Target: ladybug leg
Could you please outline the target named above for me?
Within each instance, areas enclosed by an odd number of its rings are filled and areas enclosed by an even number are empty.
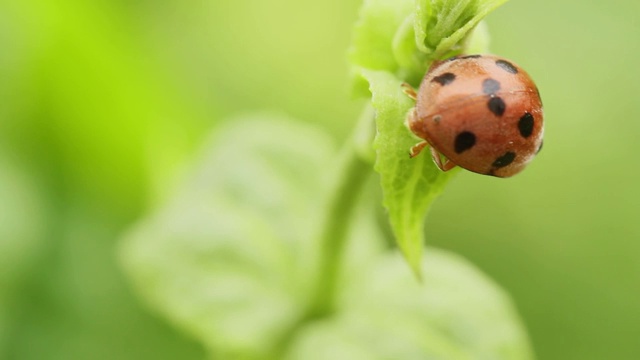
[[[429,144],[425,141],[423,141],[411,147],[410,152],[410,158],[413,158],[420,154],[420,152]]]
[[[418,143],[411,147],[409,154],[411,159],[413,158],[420,154],[420,153],[429,143],[425,140]],[[415,107],[409,111],[406,119],[405,124],[411,131],[415,133],[413,126],[415,124],[417,116]],[[408,84],[404,83],[403,85],[407,84],[409,90],[414,91]]]
[[[442,171],[445,172],[450,170],[457,166],[457,165],[448,159],[446,159],[444,163],[442,161],[441,154],[436,150],[432,147],[429,149],[431,150],[432,158],[437,167]]]
[[[403,93],[405,94],[414,101],[417,100],[417,94],[414,88],[409,84],[405,82],[404,81],[401,85]]]
[[[458,165],[447,159],[445,162],[442,170],[446,172],[456,167]]]
[[[432,158],[437,167],[442,171],[445,171],[443,165],[440,153],[437,151],[432,147],[430,148],[431,152]]]

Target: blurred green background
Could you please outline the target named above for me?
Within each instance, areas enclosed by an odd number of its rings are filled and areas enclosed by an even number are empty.
[[[258,109],[276,110],[322,126],[338,140],[345,140],[363,105],[349,96],[348,69],[345,54],[360,0],[166,1],[135,0],[89,1],[4,0],[0,2],[0,250],[0,359],[200,359],[205,356],[202,348],[141,307],[132,294],[117,264],[116,241],[126,227],[169,196],[203,137],[230,115]],[[540,359],[640,359],[640,171],[638,167],[640,120],[640,3],[634,0],[590,1],[512,0],[488,17],[493,52],[516,61],[536,79],[546,108],[545,148],[525,173],[507,181],[461,171],[432,209],[427,224],[428,243],[465,255],[512,294]]]

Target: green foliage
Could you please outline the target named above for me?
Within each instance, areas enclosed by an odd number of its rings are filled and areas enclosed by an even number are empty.
[[[380,173],[381,185],[384,192],[384,205],[389,211],[389,217],[399,246],[413,270],[419,275],[424,237],[424,217],[431,204],[446,183],[457,170],[442,173],[435,165],[427,153],[411,159],[408,151],[418,140],[410,134],[403,120],[413,103],[402,91],[400,81],[388,72],[363,70],[363,76],[371,83],[372,103],[377,112],[376,121],[378,132],[375,141],[375,147],[377,154],[375,169]]]
[[[182,98],[184,90],[167,81],[169,71],[141,40],[140,16],[133,16],[134,6],[121,2],[20,0],[0,2],[0,46],[2,53],[0,64],[0,96],[4,102],[0,114],[0,359],[179,359],[195,358],[203,351],[162,322],[148,315],[133,296],[116,264],[114,248],[121,231],[148,207],[164,195],[197,136],[198,109]]]
[[[42,238],[44,230],[44,208],[41,195],[33,181],[17,165],[0,155],[0,198],[4,204],[11,204],[11,206],[0,206],[0,354],[4,353],[9,344],[4,344],[10,332],[10,325],[16,301],[16,290],[27,277],[29,271],[41,253],[41,248],[43,244]]]
[[[399,246],[416,274],[427,268],[422,284],[408,275],[400,257],[386,251],[380,229],[367,210],[370,201],[358,206],[358,192],[366,180],[372,135],[367,129],[374,115],[366,109],[353,141],[337,154],[327,136],[318,130],[284,118],[267,115],[236,118],[214,135],[180,194],[165,207],[139,224],[126,238],[122,251],[123,262],[137,289],[154,309],[205,344],[213,356],[228,359],[383,359],[440,358],[447,359],[492,358],[531,359],[531,354],[525,335],[504,294],[460,259],[435,250],[422,260],[424,216],[431,203],[453,173],[441,173],[427,156],[409,160],[408,149],[416,142],[404,125],[404,118],[413,103],[401,90],[401,83],[423,73],[434,58],[419,48],[414,31],[414,16],[425,16],[410,1],[366,1],[357,26],[351,56],[359,77],[367,81],[377,128],[374,144],[376,169],[380,175],[384,199]],[[478,21],[481,17],[465,7],[461,14],[472,14],[468,21]],[[486,37],[476,36],[476,48],[486,44]],[[450,27],[463,25],[456,21]]]
[[[256,117],[251,119],[235,119],[228,128],[218,132],[208,145],[195,171],[179,196],[165,209],[146,221],[130,236],[123,253],[126,267],[136,283],[136,287],[159,311],[197,337],[215,354],[227,359],[239,358],[260,359],[274,351],[274,346],[305,311],[302,296],[309,292],[310,267],[305,260],[303,239],[308,239],[318,215],[324,181],[320,170],[329,168],[333,147],[327,137],[308,126],[274,117]]]
[[[432,59],[437,59],[453,51],[465,49],[460,44],[468,34],[485,16],[508,0],[459,0],[455,1],[447,0],[416,0],[417,5],[415,26],[416,42],[420,50],[429,54],[433,53]]]
[[[204,329],[196,336],[180,330],[192,328],[160,304],[171,288],[154,298],[144,283],[125,283],[125,275],[137,280],[133,268],[124,273],[115,263],[117,240],[129,224],[164,203],[202,134],[234,114],[252,109],[276,109],[329,132],[334,139],[345,139],[363,105],[344,94],[348,65],[343,56],[362,0],[318,1],[282,0],[250,1],[0,1],[0,231],[0,359],[32,360],[223,359],[204,355]],[[634,99],[640,90],[638,0],[602,1],[513,1],[490,15],[492,52],[512,59],[533,76],[544,98],[546,119],[545,149],[525,173],[506,182],[461,171],[446,185],[447,193],[427,217],[427,243],[461,253],[508,290],[528,327],[539,359],[562,360],[639,359],[640,297],[640,240],[640,171],[637,166],[640,103]],[[431,273],[455,272],[437,259],[442,253],[429,248],[425,251],[423,284],[418,285],[399,256],[384,255],[378,242],[393,243],[385,209],[381,209],[379,175],[370,173],[355,212],[341,218],[350,227],[334,294],[334,312],[295,327],[282,358],[321,357],[333,349],[352,358],[373,358],[390,346],[404,347],[413,336],[382,317],[398,314],[401,323],[410,316],[390,305],[392,292],[398,302],[444,292],[444,287],[433,283]],[[417,85],[435,49],[416,51],[413,0],[392,2],[372,20],[364,9],[359,24],[378,33],[368,39],[382,50],[374,57],[358,46],[359,62],[385,60],[393,66],[365,67]],[[145,238],[149,267],[172,279],[161,267],[175,260],[162,252],[168,236],[159,228],[156,240]],[[365,114],[357,154],[367,159],[367,171],[375,163],[373,114]],[[488,38],[480,22],[452,51],[484,52]],[[189,270],[216,273],[217,256],[191,253],[203,262]],[[297,261],[310,267],[318,260],[317,247],[295,240],[299,247],[310,248]],[[309,298],[317,284],[309,276],[295,290],[295,299]],[[303,193],[297,201],[311,200],[326,214],[328,194]],[[422,337],[433,325],[446,323],[416,315],[422,321],[410,331]],[[336,174],[338,157],[331,148],[324,175]],[[477,303],[459,304],[457,312],[470,308],[472,319],[486,308]],[[357,70],[359,93],[369,98],[371,86]],[[236,217],[235,213],[202,215],[202,222]],[[442,276],[447,285],[473,286],[469,281]],[[405,281],[425,288],[424,293],[401,290]],[[454,300],[453,294],[424,305],[421,310]],[[486,323],[484,335],[509,336]],[[325,215],[313,219],[311,227],[323,227]],[[240,277],[225,287],[238,288],[245,282]],[[317,240],[320,230],[308,229],[309,237]],[[390,273],[388,282],[380,282],[379,272]],[[362,288],[371,284],[381,287],[378,292]],[[315,265],[299,277],[320,271]],[[371,311],[378,296],[384,305]],[[140,303],[132,295],[132,289],[142,294]],[[192,278],[187,274],[181,284],[189,284]],[[202,287],[217,288],[217,280]],[[147,303],[158,311],[149,315]],[[187,296],[181,304],[189,311]],[[236,139],[238,148],[248,141]]]
[[[0,197],[6,204],[14,204],[13,207],[0,207],[0,298],[11,292],[6,289],[13,286],[29,267],[29,263],[33,262],[42,244],[42,237],[44,229],[44,208],[41,196],[36,185],[20,168],[3,156],[0,156]]]
[[[400,68],[392,47],[396,33],[408,17],[412,18],[414,7],[412,0],[400,0],[396,1],[382,0],[366,0],[360,12],[359,19],[354,28],[353,44],[350,50],[350,58],[351,62],[365,68],[383,70],[394,72]]]
[[[371,213],[374,202],[358,202],[357,192],[364,187],[370,167],[372,115],[364,113],[359,140],[338,153],[327,134],[299,122],[268,115],[236,118],[216,132],[177,197],[135,226],[122,243],[121,260],[138,293],[157,312],[205,346],[212,357],[224,359],[265,359],[354,358],[354,351],[365,358],[486,357],[529,358],[527,340],[505,296],[464,261],[435,250],[423,260],[419,257],[422,242],[400,243],[415,269],[424,264],[428,271],[421,285],[410,276],[400,257],[385,248],[386,239]],[[143,322],[150,321],[128,302],[112,264],[109,239],[144,206],[146,189],[154,199],[164,191],[169,173],[187,150],[199,112],[184,111],[182,101],[174,99],[170,86],[164,86],[158,70],[148,66],[133,45],[136,40],[115,29],[126,28],[126,22],[98,21],[117,9],[91,3],[61,3],[42,12],[43,24],[51,24],[50,40],[58,44],[31,66],[47,76],[27,79],[42,100],[46,126],[35,126],[41,119],[17,106],[10,125],[50,146],[37,161],[55,163],[63,177],[46,181],[60,201],[55,206],[49,241],[61,249],[43,261],[40,268],[58,267],[47,275],[51,290],[35,290],[37,296],[23,295],[18,301],[29,300],[23,313],[5,324],[8,297],[0,297],[0,338],[19,344],[2,353],[78,357],[97,351],[96,356],[137,358],[145,346],[130,351],[125,345],[134,334],[141,344],[174,337]],[[392,122],[412,105],[399,91],[399,79],[420,79],[428,59],[416,48],[412,2],[371,1],[363,11],[359,43],[367,45],[351,54],[372,87],[379,132],[376,150],[396,141],[395,159],[413,142],[404,127]],[[0,195],[11,203],[35,207],[28,213],[5,208],[0,213],[3,267],[0,284],[7,294],[36,253],[39,236],[37,205],[31,183],[1,172],[5,165],[0,163]],[[421,217],[447,176],[416,178],[426,191],[408,185],[407,209],[392,214],[392,223],[403,223],[402,239],[421,239]],[[172,358],[172,344],[160,341],[152,356]],[[40,301],[56,310],[43,321],[29,310],[40,307]],[[393,171],[393,167],[378,153],[375,167]],[[319,343],[337,354],[324,354],[316,350]],[[19,343],[22,338],[35,340],[36,346]],[[487,335],[504,331],[509,335],[496,338]],[[434,167],[426,158],[421,159],[425,167]],[[103,290],[112,291],[106,301]],[[77,323],[91,325],[78,330]]]
[[[287,360],[373,360],[396,359],[444,359],[451,360],[474,359],[505,359],[516,360],[533,358],[527,338],[507,297],[489,280],[475,268],[459,257],[430,247],[424,260],[425,276],[421,285],[407,273],[401,257],[387,254],[375,256],[369,266],[361,268],[350,277],[340,304],[341,311],[333,317],[310,324],[298,337]]]
[[[417,81],[427,70],[432,61],[439,59],[445,54],[454,54],[469,49],[479,52],[487,52],[488,36],[485,28],[481,26],[476,34],[470,33],[490,11],[505,1],[417,1],[414,9],[410,6],[408,1],[377,0],[366,1],[362,10],[360,22],[356,26],[351,55],[354,71],[368,82],[373,106],[377,112],[376,121],[378,131],[374,144],[377,155],[375,169],[380,175],[384,201],[397,242],[413,270],[420,276],[419,266],[424,241],[423,232],[425,215],[430,205],[454,172],[443,173],[433,165],[426,152],[414,159],[408,158],[409,149],[418,141],[403,124],[413,104],[401,90],[401,83],[408,82],[415,85]],[[393,8],[392,16],[384,17],[379,15],[388,11]],[[356,78],[356,89],[362,89],[361,79]],[[379,53],[386,53],[380,58]]]
[[[424,261],[426,270],[424,284],[417,283],[399,257],[386,251],[380,229],[369,212],[371,202],[365,202],[350,218],[342,218],[343,214],[328,213],[344,226],[352,222],[354,226],[347,235],[351,245],[344,251],[344,266],[330,316],[306,317],[308,307],[315,302],[313,294],[318,243],[316,233],[326,231],[316,225],[327,210],[326,198],[333,189],[328,175],[334,174],[336,153],[328,137],[313,127],[279,117],[262,115],[235,119],[217,132],[205,148],[183,189],[166,207],[144,221],[126,237],[122,250],[123,263],[141,296],[158,312],[205,344],[215,359],[395,359],[428,358],[459,359],[480,358],[531,359],[528,343],[508,300],[494,285],[464,261],[441,251],[432,250]],[[338,198],[349,197],[343,192]]]

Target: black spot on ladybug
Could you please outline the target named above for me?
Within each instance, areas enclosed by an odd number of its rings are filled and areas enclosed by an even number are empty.
[[[489,79],[484,80],[482,85],[484,93],[490,95],[497,93],[500,89],[500,82],[494,79],[489,78]]]
[[[455,139],[454,148],[455,152],[459,154],[471,148],[475,145],[476,141],[476,137],[474,133],[467,131],[465,131],[458,134]]]
[[[513,152],[506,152],[505,154],[499,157],[493,162],[492,166],[495,168],[501,168],[507,166],[513,162],[516,156],[517,155]]]
[[[447,72],[447,73],[442,74],[433,78],[431,82],[436,82],[443,86],[450,84],[455,80],[456,76],[455,74]]]
[[[512,74],[516,74],[518,73],[518,69],[511,63],[505,60],[496,60],[496,65],[506,71]]]
[[[504,113],[506,109],[506,105],[503,100],[499,97],[493,97],[489,100],[488,105],[488,107],[491,112],[498,116],[502,116]]]
[[[533,115],[528,112],[525,112],[525,113],[520,119],[518,123],[518,128],[520,132],[521,135],[525,138],[527,138],[532,135],[532,134],[534,127],[534,119]]]
[[[543,140],[542,140],[539,147],[538,148],[536,152],[537,155],[542,149],[543,145]]]

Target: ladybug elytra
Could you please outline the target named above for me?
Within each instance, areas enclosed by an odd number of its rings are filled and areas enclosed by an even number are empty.
[[[407,125],[414,134],[424,140],[411,148],[411,157],[417,156],[428,144],[435,164],[442,170],[446,171],[458,166],[477,173],[500,177],[509,177],[518,173],[532,160],[542,147],[543,139],[543,107],[537,87],[525,71],[509,60],[491,55],[466,55],[434,63],[425,75],[417,93],[405,84],[405,92],[417,102],[407,119]]]

